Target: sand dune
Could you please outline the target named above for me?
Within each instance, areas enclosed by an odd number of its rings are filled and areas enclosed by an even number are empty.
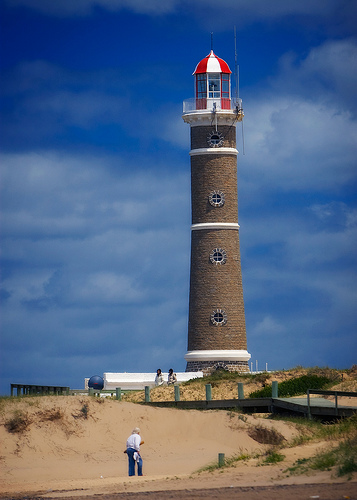
[[[245,452],[250,455],[261,452],[269,446],[259,443],[249,435],[252,428],[258,425],[274,428],[289,442],[297,432],[292,425],[256,417],[218,411],[188,411],[173,409],[161,409],[125,402],[73,396],[65,397],[26,398],[19,400],[10,400],[2,407],[1,424],[16,419],[25,426],[21,432],[8,432],[3,425],[0,426],[1,452],[1,495],[29,492],[44,491],[56,498],[70,491],[77,496],[90,492],[147,491],[158,489],[183,489],[187,483],[196,488],[256,484],[271,484],[273,480],[288,483],[305,482],[306,478],[283,478],[281,472],[283,466],[257,467],[257,459],[239,465],[235,468],[224,472],[193,474],[198,469],[216,461],[219,453],[224,453],[227,457]],[[134,426],[139,426],[145,443],[141,448],[144,462],[144,478],[127,478],[127,456],[123,453],[126,440]],[[311,456],[316,450],[315,444],[309,446],[287,449],[285,467],[301,456]],[[307,482],[317,482],[327,475],[310,477]]]

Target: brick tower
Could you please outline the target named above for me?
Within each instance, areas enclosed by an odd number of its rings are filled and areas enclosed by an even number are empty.
[[[240,99],[231,100],[231,72],[226,62],[218,57],[212,52],[199,63],[194,71],[195,87],[195,97],[184,102],[183,120],[190,124],[191,138],[191,198],[192,210],[190,292],[189,306],[188,351],[185,356],[187,363],[186,371],[202,371],[207,375],[219,368],[234,371],[249,372],[245,321],[239,241],[237,174],[236,123],[242,120],[243,113]]]

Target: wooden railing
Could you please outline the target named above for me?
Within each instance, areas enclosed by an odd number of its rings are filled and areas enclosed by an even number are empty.
[[[335,400],[335,411],[336,417],[338,414],[338,397],[357,397],[357,393],[355,392],[338,391],[320,390],[308,389],[307,392],[307,400],[308,414],[308,418],[311,419],[311,405],[310,396],[311,394],[327,396],[334,396]]]

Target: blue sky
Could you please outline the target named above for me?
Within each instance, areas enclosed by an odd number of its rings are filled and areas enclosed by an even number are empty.
[[[355,23],[357,3],[349,0],[249,0],[76,0],[2,0],[0,5],[1,27],[1,266],[2,270],[1,361],[0,394],[8,394],[10,383],[59,384],[81,389],[85,377],[106,372],[153,372],[159,367],[184,372],[187,337],[190,240],[190,183],[189,128],[181,118],[183,100],[193,96],[193,72],[197,63],[210,52],[212,31],[214,52],[234,69],[234,29],[236,25],[241,97],[244,109],[244,155],[241,127],[237,134],[240,238],[248,349],[259,368],[284,369],[298,365],[348,368],[357,362],[356,235],[357,44]]]

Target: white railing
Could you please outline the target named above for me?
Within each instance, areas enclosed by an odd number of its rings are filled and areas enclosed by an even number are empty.
[[[237,110],[242,110],[242,99],[238,98],[231,98],[229,103],[227,99],[224,99],[224,106],[222,109],[221,103],[221,99],[217,98],[198,99],[194,98],[190,98],[183,101],[183,114],[187,113],[207,111],[229,111],[239,109]],[[203,102],[206,101],[206,106],[202,107]],[[227,103],[229,106],[228,108]]]

